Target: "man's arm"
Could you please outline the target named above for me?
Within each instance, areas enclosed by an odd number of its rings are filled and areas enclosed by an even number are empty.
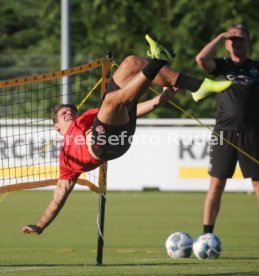
[[[203,69],[209,73],[213,72],[215,70],[216,66],[214,59],[216,51],[220,44],[220,43],[226,39],[231,36],[231,33],[225,32],[220,34],[205,46],[196,57],[196,61],[202,69]]]
[[[160,106],[165,103],[172,98],[172,96],[176,94],[177,90],[176,88],[172,87],[163,87],[163,92],[150,100],[140,103],[137,106],[137,117],[140,117],[154,110]]]
[[[73,189],[75,184],[75,181],[65,180],[58,180],[57,186],[56,186],[53,197],[47,208],[42,216],[36,225],[29,225],[25,226],[20,230],[24,233],[29,233],[37,235],[41,234],[46,227],[51,223],[58,214],[64,205],[70,193]]]

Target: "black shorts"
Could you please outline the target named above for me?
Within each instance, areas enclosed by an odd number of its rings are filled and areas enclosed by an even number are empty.
[[[217,177],[221,179],[231,178],[233,175],[238,161],[241,170],[244,178],[248,178],[259,179],[259,164],[258,164],[250,158],[246,156],[241,152],[237,149],[222,139],[219,139],[218,142],[215,142],[217,139],[211,139],[210,151],[209,175]],[[253,158],[259,162],[259,129],[253,129],[237,131],[229,130],[225,130],[215,129],[216,132],[223,136],[226,140],[230,142],[239,148]]]
[[[115,159],[121,156],[128,151],[130,147],[136,127],[136,120],[137,102],[128,106],[129,120],[127,124],[119,126],[111,126],[103,123],[96,117],[93,124],[92,129],[92,149],[95,155],[102,159],[106,161]],[[119,89],[119,87],[112,78],[108,85],[107,90],[103,98],[104,99],[105,95]]]

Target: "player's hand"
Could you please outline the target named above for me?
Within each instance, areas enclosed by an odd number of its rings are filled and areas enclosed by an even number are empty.
[[[220,37],[223,39],[229,39],[235,37],[242,37],[242,35],[235,32],[227,31],[229,32],[224,32],[220,34]]]
[[[23,227],[22,226],[21,232],[25,234],[41,235],[40,234],[42,233],[43,229],[35,225],[28,225]]]
[[[227,39],[229,36],[230,35],[229,32],[223,32],[219,34],[220,39],[223,40]]]
[[[166,102],[172,98],[177,92],[178,88],[174,87],[163,87],[163,92],[161,93],[160,100],[160,104],[162,104]]]

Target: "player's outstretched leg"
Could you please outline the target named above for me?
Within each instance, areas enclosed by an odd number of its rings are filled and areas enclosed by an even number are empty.
[[[113,91],[113,93],[107,93],[102,103],[98,113],[98,119],[103,123],[112,126],[119,126],[128,123],[129,119],[128,112],[128,106],[133,103],[136,104],[141,96],[145,93],[150,85],[161,69],[163,67],[172,59],[172,56],[166,48],[161,43],[157,44],[155,40],[150,40],[150,53],[152,54],[153,58],[149,60],[142,70],[137,73],[126,85],[118,89]]]
[[[147,50],[147,56],[152,59],[164,60],[170,62],[172,61],[175,56],[175,54],[172,49],[161,44],[157,38],[156,37],[149,34],[146,34],[145,38],[149,44],[150,48],[151,49]]]
[[[208,79],[205,78],[200,87],[196,92],[192,93],[193,100],[197,102],[205,98],[213,93],[217,93],[225,91],[225,90],[231,86],[232,82],[230,81],[215,81]],[[174,52],[170,49],[161,44],[157,38],[148,34],[145,37],[150,46],[150,50],[146,51],[149,58],[154,59],[164,60],[168,62],[172,61],[175,56]]]
[[[219,93],[224,91],[229,88],[232,84],[232,82],[230,81],[216,81],[205,78],[198,91],[193,93],[192,94],[193,99],[196,103],[197,102],[205,98],[214,93]]]

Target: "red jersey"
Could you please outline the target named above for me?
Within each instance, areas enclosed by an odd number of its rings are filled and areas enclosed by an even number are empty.
[[[81,173],[92,170],[100,166],[104,162],[101,160],[95,160],[89,153],[86,143],[85,132],[90,129],[96,116],[98,112],[98,108],[92,109],[84,113],[73,122],[69,128],[63,139],[61,146],[59,158],[60,164],[60,175],[59,179],[74,180],[74,181],[79,177]]]

